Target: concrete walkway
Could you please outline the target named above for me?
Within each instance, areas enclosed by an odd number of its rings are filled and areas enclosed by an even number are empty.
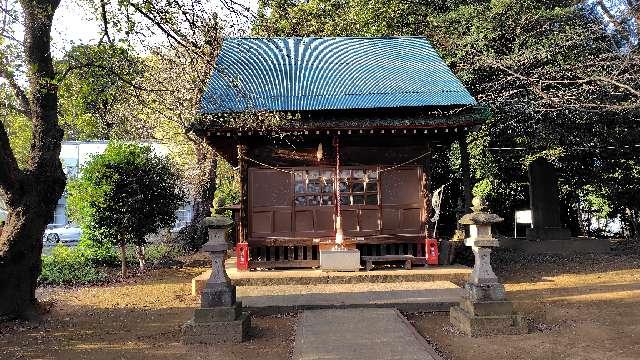
[[[299,317],[296,335],[293,360],[335,359],[366,360],[380,359],[395,360],[408,360],[412,359],[429,360],[441,360],[430,345],[421,337],[410,323],[395,309],[334,309],[330,310],[306,310]]]
[[[349,284],[330,284],[271,286],[243,286],[237,287],[237,298],[242,301],[244,307],[254,313],[268,314],[279,313],[304,309],[326,309],[364,307],[383,308],[396,308],[406,311],[448,311],[451,306],[459,303],[463,294],[463,290],[451,282],[441,281],[428,282],[367,283]]]

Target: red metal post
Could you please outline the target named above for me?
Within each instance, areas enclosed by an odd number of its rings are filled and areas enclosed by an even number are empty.
[[[438,250],[438,243],[436,239],[427,239],[426,242],[426,248],[427,264],[430,265],[438,265],[439,261],[438,260],[439,255]]]
[[[249,254],[248,243],[238,243],[236,246],[236,267],[238,271],[245,271],[249,269],[248,262],[249,264]]]

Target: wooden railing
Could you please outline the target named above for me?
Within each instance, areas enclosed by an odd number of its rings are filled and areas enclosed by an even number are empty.
[[[374,256],[397,255],[412,255],[416,257],[425,257],[426,245],[424,241],[421,242],[411,243],[374,244],[357,244],[356,247],[360,252],[360,256]]]
[[[285,239],[280,239],[276,241],[257,241],[249,244],[249,268],[256,269],[297,268],[312,268],[320,266],[319,255],[319,245],[315,244],[310,240],[291,239],[289,245]],[[360,243],[355,245],[360,252],[361,256],[409,255],[416,257],[426,257],[426,245],[424,241],[416,241],[414,242],[390,243],[374,244]]]
[[[280,246],[263,246],[265,245],[253,246],[249,246],[249,267],[254,269],[291,268],[309,268],[318,267],[320,264],[319,258],[318,245],[302,245]]]

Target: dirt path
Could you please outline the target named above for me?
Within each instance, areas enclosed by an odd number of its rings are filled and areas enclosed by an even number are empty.
[[[48,288],[41,291],[40,298],[53,302],[52,310],[40,326],[31,327],[23,323],[0,324],[0,359],[128,359],[256,359],[259,353],[261,360],[287,359],[293,340],[295,318],[288,316],[259,317],[252,319],[251,340],[241,345],[197,346],[185,346],[179,343],[179,327],[192,316],[193,308],[198,305],[198,300],[190,295],[190,278],[205,269],[171,270],[152,271],[142,278],[126,283],[100,287],[88,287],[76,289]]]

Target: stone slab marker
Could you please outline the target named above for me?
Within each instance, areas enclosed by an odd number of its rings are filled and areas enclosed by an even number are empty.
[[[502,334],[522,334],[527,332],[527,326],[520,315],[514,312],[513,304],[506,299],[504,285],[500,283],[491,266],[490,259],[491,248],[499,246],[498,241],[492,237],[491,225],[504,220],[498,216],[485,212],[486,203],[481,198],[473,198],[473,213],[463,216],[459,223],[470,226],[470,237],[464,240],[466,245],[472,247],[475,257],[474,268],[465,287],[466,292],[459,306],[455,306],[450,309],[450,322],[467,335],[472,336],[480,336]]]
[[[226,237],[226,230],[233,221],[218,215],[206,219],[209,239],[202,249],[210,254],[212,262],[212,272],[202,291],[201,298],[201,307],[195,310],[193,318],[182,326],[182,340],[184,344],[201,343],[207,344],[224,343],[238,343],[245,340],[250,326],[250,319],[247,314],[242,313],[242,304],[236,300],[236,287],[231,284],[224,267],[225,254],[229,247]]]
[[[527,229],[526,236],[528,240],[569,240],[571,235],[569,230],[562,227],[559,199],[558,180],[555,167],[550,162],[543,158],[538,158],[530,163],[528,168],[530,187],[529,186],[530,203],[532,214],[532,227]]]

